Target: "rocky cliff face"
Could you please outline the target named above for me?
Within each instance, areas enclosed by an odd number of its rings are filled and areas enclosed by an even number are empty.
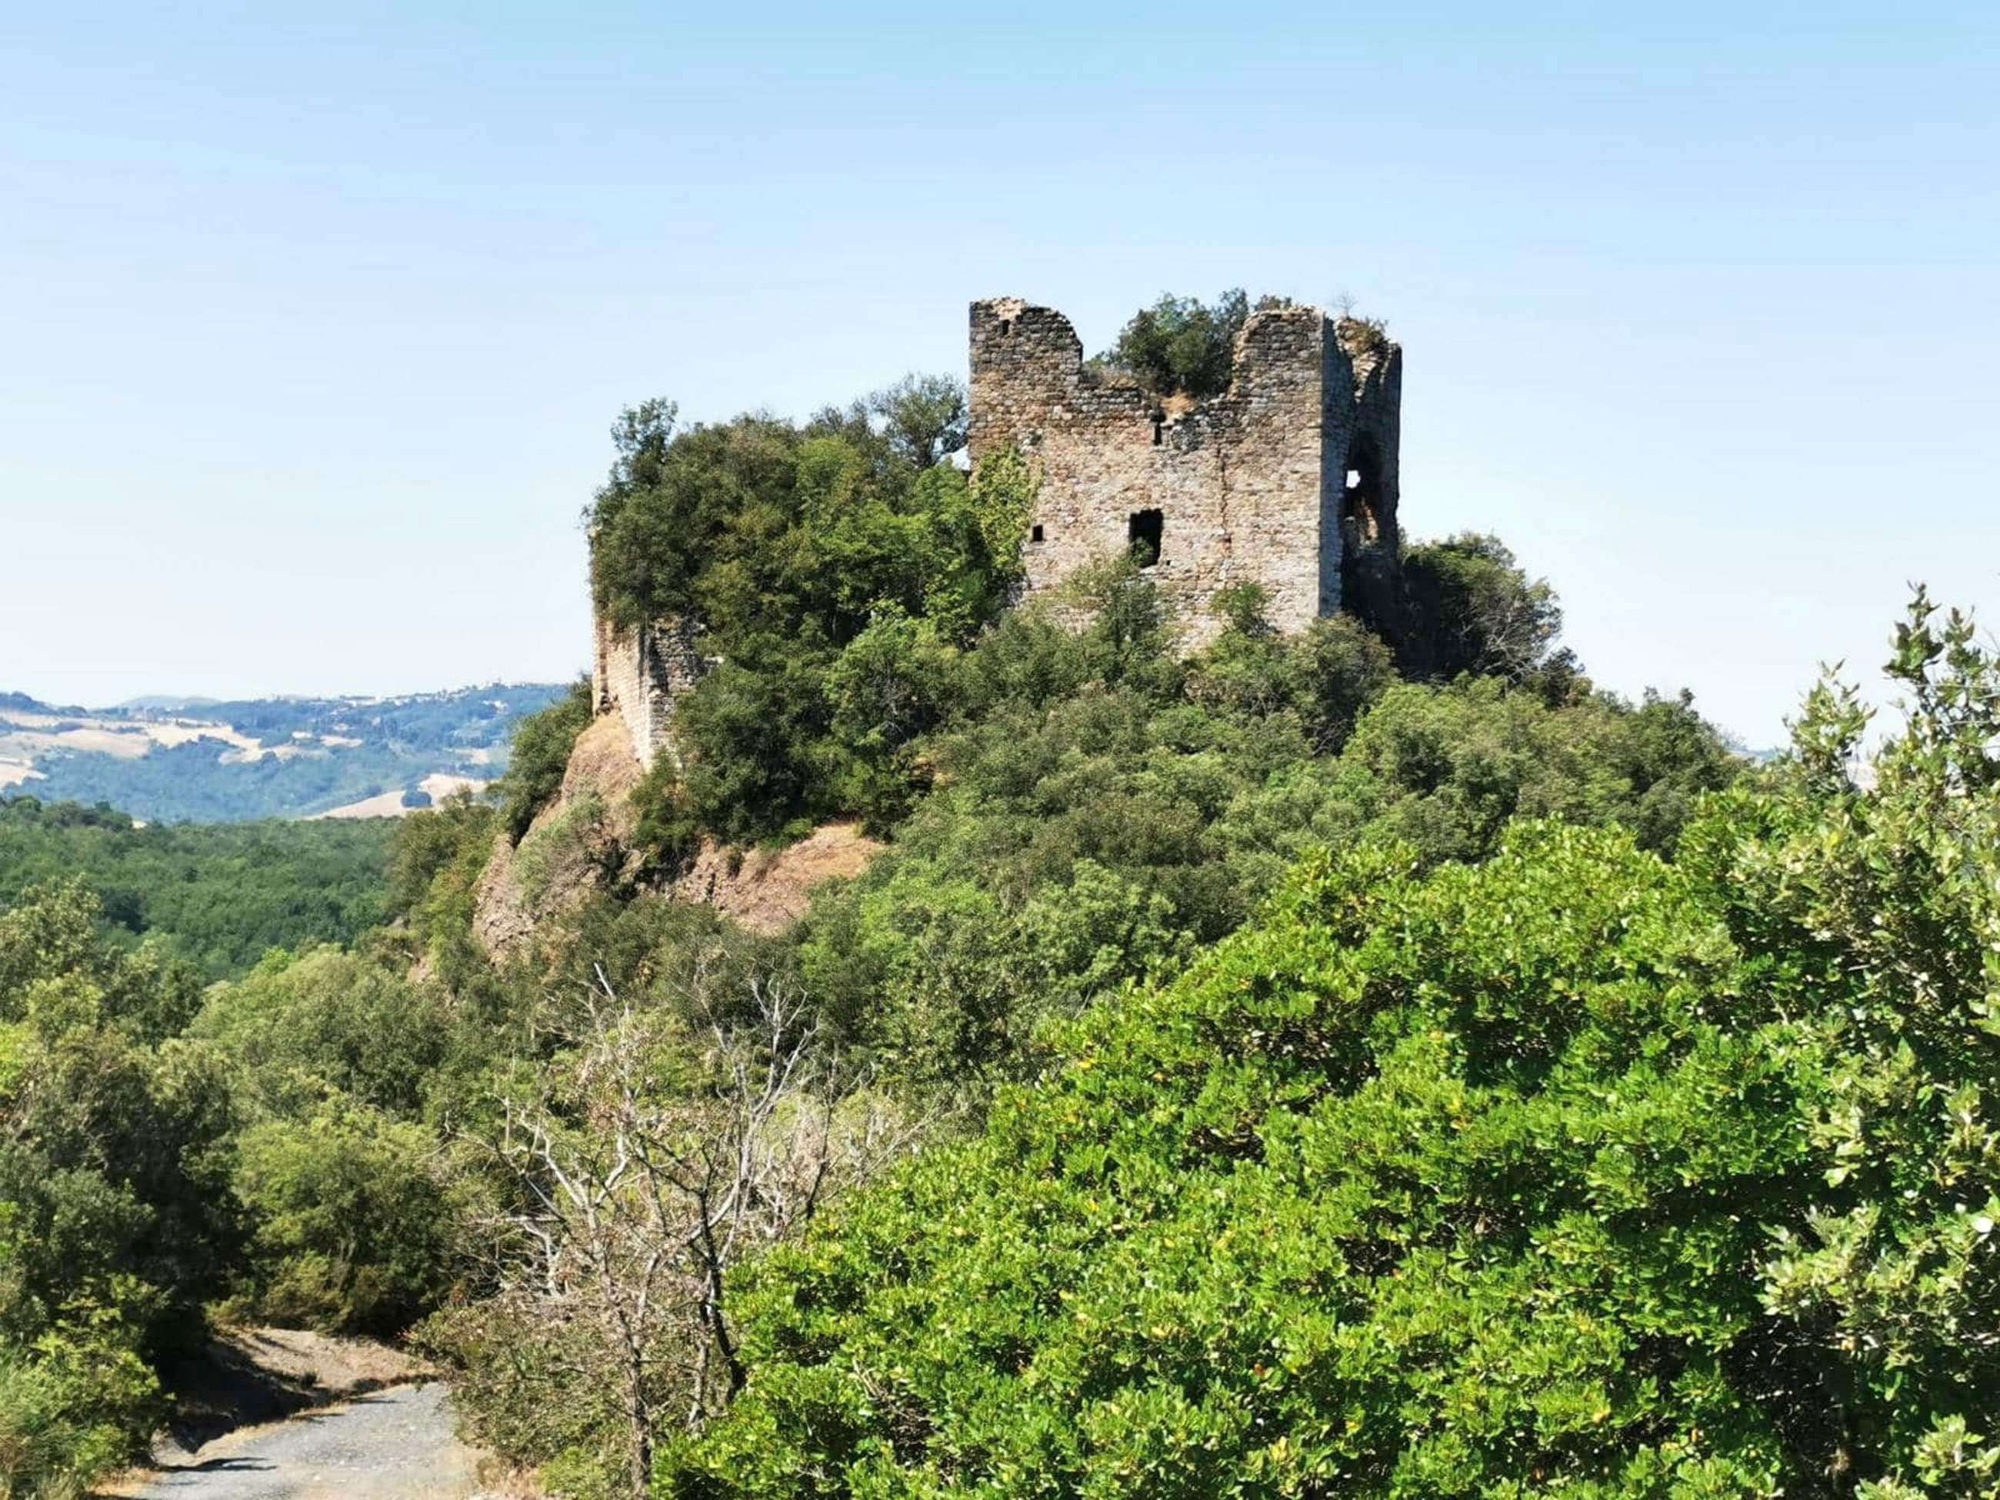
[[[622,715],[602,715],[576,741],[558,796],[537,815],[517,846],[500,833],[479,885],[474,934],[489,955],[502,960],[525,949],[548,924],[559,922],[595,892],[637,877],[640,860],[633,847],[638,818],[631,797],[645,775]],[[709,904],[750,930],[769,935],[779,934],[804,914],[814,889],[828,880],[858,876],[884,847],[851,823],[825,825],[803,840],[782,850],[731,851],[706,840],[688,870],[657,888],[666,898]]]
[[[828,880],[857,877],[885,846],[863,834],[855,823],[833,823],[818,828],[804,840],[780,850],[730,851],[706,842],[688,872],[673,882],[672,892],[678,899],[707,903],[750,930],[769,935],[782,932],[806,912],[813,890]]]
[[[558,796],[539,812],[517,846],[501,831],[479,885],[473,933],[491,957],[503,958],[531,940],[539,926],[571,912],[590,894],[621,875],[631,861],[632,838],[638,820],[630,798],[644,775],[624,719],[613,714],[595,718],[575,743]]]

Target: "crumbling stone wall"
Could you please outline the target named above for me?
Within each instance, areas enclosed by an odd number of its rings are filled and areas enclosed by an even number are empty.
[[[1063,314],[1010,297],[975,302],[970,315],[970,451],[974,460],[1011,445],[1028,457],[1040,481],[1025,557],[1028,592],[1046,591],[1089,562],[1120,553],[1158,526],[1158,550],[1149,572],[1175,607],[1191,649],[1222,628],[1213,606],[1221,590],[1248,581],[1265,587],[1273,626],[1290,631],[1341,608],[1348,581],[1394,573],[1401,352],[1358,322],[1333,323],[1317,308],[1289,308],[1255,313],[1239,336],[1231,390],[1207,401],[1167,403],[1135,386],[1108,381],[1084,366],[1082,343]]]
[[[618,715],[624,720],[634,753],[642,766],[650,768],[662,751],[672,754],[671,728],[676,697],[692,687],[705,669],[693,626],[678,619],[664,619],[625,629],[600,616],[595,623],[595,648],[593,666],[593,698],[597,716]]]
[[[1305,307],[1253,313],[1238,338],[1231,389],[1204,402],[1168,401],[1085,368],[1082,342],[1061,312],[1002,297],[971,305],[969,449],[974,460],[1011,445],[1023,452],[1040,479],[1024,560],[1028,592],[1050,590],[1081,566],[1127,551],[1139,531],[1159,542],[1148,571],[1175,608],[1190,650],[1210,641],[1223,625],[1213,606],[1222,590],[1249,581],[1265,587],[1272,625],[1289,632],[1345,607],[1393,629],[1400,592],[1397,578],[1401,351],[1372,325]],[[693,622],[666,618],[628,629],[596,620],[593,688],[597,715],[622,717],[636,757],[646,768],[671,753],[674,704],[707,670]]]
[[[1346,607],[1396,635],[1401,631],[1400,540],[1398,517],[1402,351],[1374,325],[1346,317],[1336,324],[1336,334],[1351,363],[1353,406],[1341,475],[1342,597]]]

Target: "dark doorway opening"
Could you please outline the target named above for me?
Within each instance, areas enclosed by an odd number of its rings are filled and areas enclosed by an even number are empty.
[[[1128,519],[1128,538],[1131,552],[1139,567],[1151,567],[1159,561],[1162,547],[1164,523],[1162,510],[1148,509],[1132,513]]]
[[[1381,499],[1379,465],[1371,445],[1364,440],[1358,442],[1350,453],[1341,507],[1341,527],[1345,549],[1351,555],[1356,549],[1372,546],[1380,540],[1380,505]]]

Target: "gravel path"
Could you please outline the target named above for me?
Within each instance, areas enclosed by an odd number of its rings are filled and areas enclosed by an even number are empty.
[[[135,1493],[143,1500],[462,1500],[475,1494],[475,1454],[456,1440],[443,1383],[430,1382],[375,1391],[340,1405],[308,1411],[278,1423],[236,1431],[209,1443],[184,1464],[160,1473]]]

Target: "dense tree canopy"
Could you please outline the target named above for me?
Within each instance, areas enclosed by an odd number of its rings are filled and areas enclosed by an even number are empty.
[[[1389,832],[1410,841],[1425,861],[1483,858],[1516,813],[1629,826],[1658,847],[1670,846],[1694,796],[1731,779],[1733,762],[1685,703],[1630,705],[1587,691],[1558,706],[1489,678],[1442,686],[1394,682],[1383,646],[1350,620],[1330,619],[1293,638],[1274,638],[1249,614],[1195,659],[1176,660],[1150,583],[1116,568],[1083,583],[1096,600],[1080,634],[1058,622],[1068,605],[1018,610],[959,661],[951,715],[920,751],[941,784],[897,827],[894,847],[859,880],[817,903],[799,949],[809,983],[836,1022],[938,1081],[1027,1064],[1035,1027],[1125,983],[1181,961],[1235,928],[1307,849]]]
[[[143,826],[109,807],[43,802],[29,795],[0,800],[0,909],[17,900],[30,887],[77,877],[97,894],[107,935],[125,942],[151,935],[213,977],[241,973],[272,947],[352,941],[384,919],[383,883],[392,832],[383,820]]]
[[[82,888],[71,885],[27,891],[0,917],[0,1493],[62,1494],[135,1451],[163,1410],[157,1358],[192,1335],[203,1300],[223,1289],[237,1231],[224,1146],[233,1111],[222,1078],[211,1061],[171,1040],[199,1004],[197,976],[153,951],[127,954],[101,942],[97,902]]]
[[[1064,1038],[1052,1077],[1001,1097],[981,1139],[934,1153],[744,1279],[750,1384],[727,1418],[676,1446],[658,1487],[673,1496],[1002,1495],[1838,1495],[1990,1495],[2000,1384],[2000,1132],[1991,953],[2000,930],[2000,672],[1958,618],[1940,626],[1920,599],[1892,665],[1912,693],[1912,722],[1879,757],[1872,789],[1851,776],[1864,721],[1851,696],[1823,689],[1799,724],[1793,758],[1699,814],[1670,866],[1620,832],[1520,823],[1489,861],[1434,870],[1395,840],[1308,860],[1267,915],[1171,983],[1100,1006]]]
[[[1410,610],[1395,641],[1347,616],[1278,636],[1255,588],[1230,593],[1213,643],[1186,654],[1160,594],[1128,558],[1083,571],[1063,593],[1008,608],[1031,480],[1015,454],[960,472],[955,387],[915,380],[799,425],[759,416],[681,432],[664,403],[626,414],[615,472],[594,507],[594,587],[622,621],[682,615],[713,664],[679,706],[678,749],[637,794],[643,861],[624,857],[497,960],[473,932],[482,874],[554,798],[591,705],[581,689],[523,727],[499,793],[412,812],[369,889],[384,926],[324,934],[283,899],[290,880],[345,879],[333,828],[291,847],[164,838],[81,808],[15,811],[16,867],[44,874],[69,851],[97,886],[0,890],[0,1492],[67,1496],[134,1451],[162,1409],[165,1353],[219,1319],[410,1335],[453,1369],[467,1432],[567,1496],[804,1496],[1990,1497],[2000,1465],[2000,1129],[1993,1116],[2000,895],[2000,671],[1964,622],[1917,601],[1891,664],[1913,710],[1858,775],[1869,726],[1851,693],[1823,686],[1775,766],[1745,768],[1683,695],[1622,701],[1559,648],[1556,597],[1490,536],[1409,548]],[[700,840],[782,839],[827,816],[861,817],[887,846],[857,878],[820,887],[795,927],[763,937],[661,894],[660,875]],[[510,850],[519,879],[572,806]]]
[[[953,382],[915,376],[845,412],[829,410],[802,426],[758,416],[676,432],[674,408],[661,402],[632,410],[615,431],[619,460],[591,510],[593,583],[598,607],[623,624],[672,616],[695,622],[703,652],[716,663],[676,711],[685,775],[652,789],[649,826],[662,850],[685,849],[701,830],[746,843],[842,813],[858,813],[883,828],[906,808],[913,789],[905,747],[939,712],[925,697],[941,668],[1003,608],[1016,578],[1028,496],[1024,469],[995,465],[975,479],[939,459],[963,440],[963,393]]]

